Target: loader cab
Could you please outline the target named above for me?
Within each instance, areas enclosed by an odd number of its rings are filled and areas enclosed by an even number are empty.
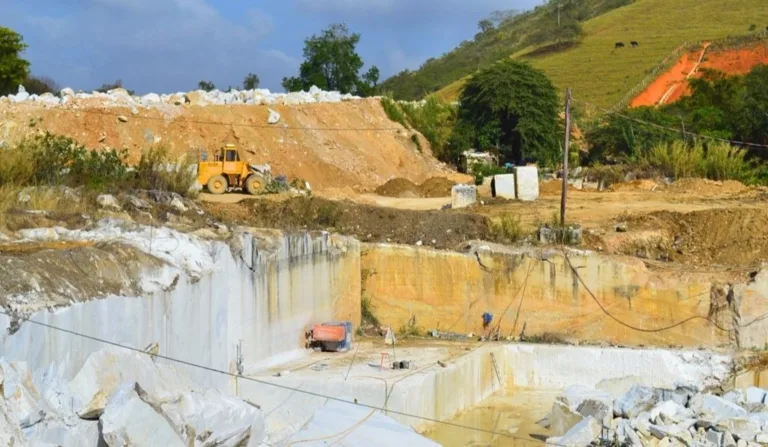
[[[235,145],[231,144],[224,146],[216,156],[215,159],[217,161],[232,162],[236,162],[240,161],[239,153]]]

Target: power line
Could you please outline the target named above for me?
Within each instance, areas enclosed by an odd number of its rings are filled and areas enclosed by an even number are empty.
[[[768,313],[763,314],[754,319],[750,322],[744,325],[734,325],[729,329],[723,327],[711,318],[698,315],[692,316],[665,327],[651,329],[638,327],[623,321],[608,311],[591,290],[572,263],[564,246],[562,246],[562,252],[568,266],[576,277],[580,284],[584,287],[588,294],[595,302],[604,314],[619,324],[632,330],[645,333],[655,333],[670,330],[683,325],[691,321],[699,319],[707,321],[720,330],[728,333],[733,332],[737,329],[745,328],[763,320],[768,319]]]
[[[365,128],[343,127],[312,127],[269,125],[246,123],[239,123],[235,122],[229,123],[216,121],[181,119],[171,119],[164,117],[159,117],[139,115],[135,115],[131,118],[143,120],[170,122],[177,124],[221,125],[222,126],[239,127],[278,130],[315,131],[393,131],[409,130],[404,127],[369,127]],[[81,109],[76,109],[60,108],[59,110],[74,113],[82,113],[95,115],[108,116],[118,118],[125,115],[105,111]]]
[[[614,115],[628,120],[678,134],[682,134],[696,138],[702,138],[720,142],[728,143],[733,145],[742,146],[747,146],[768,149],[768,145],[759,144],[721,138],[696,133],[657,124],[629,116],[615,111],[609,110],[585,101],[574,99],[573,100],[608,114]]]
[[[0,314],[53,330],[65,333],[115,347],[162,359],[171,362],[223,375],[285,390],[304,394],[351,405],[359,406],[373,410],[391,413],[402,416],[454,427],[498,436],[502,436],[521,441],[532,442],[528,439],[517,437],[511,434],[464,425],[389,409],[373,405],[350,401],[335,397],[315,392],[245,376],[179,359],[159,354],[150,354],[140,349],[120,344],[115,342],[40,322],[25,317],[15,316],[0,309]],[[549,443],[556,446],[568,447],[564,445]]]

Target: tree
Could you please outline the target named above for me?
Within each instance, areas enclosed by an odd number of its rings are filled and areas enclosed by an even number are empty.
[[[208,92],[212,91],[216,89],[216,87],[214,83],[210,81],[203,81],[205,80],[198,82],[198,88],[201,90],[208,91]]]
[[[21,35],[8,28],[0,26],[0,95],[4,95],[15,93],[19,87],[29,75],[29,62],[22,58],[21,54],[27,47]]]
[[[51,78],[43,76],[37,76],[29,75],[23,84],[27,92],[31,94],[41,95],[45,93],[50,93],[57,94],[60,90],[60,86]]]
[[[260,80],[257,74],[250,73],[244,78],[243,85],[243,90],[250,90],[257,89],[260,83]]]
[[[559,158],[560,151],[559,140],[559,100],[554,86],[544,73],[523,62],[515,60],[505,60],[478,72],[468,81],[460,97],[459,120],[461,124],[473,130],[476,147],[483,149],[494,147],[498,148],[506,158],[519,162],[524,160],[533,159],[543,164],[555,164]]]
[[[283,79],[282,85],[288,91],[309,90],[313,85],[325,90],[334,90],[343,93],[370,94],[376,89],[379,76],[379,69],[373,65],[362,77],[358,74],[364,65],[362,58],[356,53],[356,46],[360,40],[360,35],[355,33],[351,34],[345,24],[335,24],[322,31],[320,36],[315,35],[305,40],[303,55],[306,60],[301,64],[299,76]]]
[[[478,22],[478,27],[480,31],[481,34],[484,34],[494,29],[494,24],[491,20],[487,19],[483,19]]]

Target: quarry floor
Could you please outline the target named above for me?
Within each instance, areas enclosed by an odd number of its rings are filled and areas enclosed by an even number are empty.
[[[566,220],[584,227],[584,247],[609,254],[629,255],[653,261],[674,262],[683,266],[711,266],[750,267],[762,261],[768,244],[760,229],[768,220],[765,204],[768,199],[768,189],[757,187],[747,187],[737,182],[717,182],[699,179],[685,179],[669,185],[643,180],[618,184],[604,191],[569,189]],[[401,198],[339,190],[322,190],[313,197],[322,212],[339,206],[339,220],[325,223],[308,213],[308,222],[301,222],[291,215],[302,211],[295,198],[285,195],[259,197],[237,194],[218,196],[203,193],[199,196],[206,210],[223,219],[251,225],[289,229],[326,229],[352,235],[364,242],[387,242],[416,245],[455,249],[463,242],[474,239],[494,240],[486,226],[477,219],[497,219],[507,216],[519,219],[522,235],[533,235],[540,225],[553,222],[560,213],[560,185],[558,181],[541,182],[541,195],[535,203],[491,198],[488,187],[479,187],[479,205],[460,210],[438,211],[450,202],[450,198]],[[628,223],[628,233],[617,234],[616,227],[620,223]],[[675,245],[682,237],[684,248]]]

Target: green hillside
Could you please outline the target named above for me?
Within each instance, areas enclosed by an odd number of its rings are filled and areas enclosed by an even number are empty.
[[[438,58],[429,59],[417,71],[405,71],[386,80],[382,85],[383,91],[390,93],[397,99],[408,100],[416,100],[436,91],[457,80],[491,64],[521,49],[537,44],[558,46],[566,46],[577,37],[581,23],[624,5],[630,4],[635,0],[551,0],[545,4],[497,23],[493,29],[478,33],[473,40],[464,41],[454,50]],[[558,14],[560,22],[558,27]]]
[[[765,30],[768,25],[768,0],[740,0],[736,1],[708,0],[637,0],[631,4],[612,9],[583,23],[583,35],[575,46],[558,51],[542,52],[542,46],[510,47],[507,56],[526,59],[549,75],[559,88],[572,87],[574,97],[605,107],[613,106],[623,98],[627,92],[640,83],[664,59],[686,42],[694,42],[749,34],[751,25],[755,25],[755,32]],[[439,95],[448,98],[455,98],[460,90],[462,77],[471,74],[471,72],[455,78],[443,85]],[[384,83],[398,95],[397,84],[394,78]],[[427,63],[424,68],[407,76],[420,80],[422,71],[431,65]],[[615,42],[624,42],[628,47],[614,50]],[[640,42],[639,48],[631,48],[628,44],[632,40]],[[500,26],[499,33],[507,27],[521,26],[510,23]],[[446,72],[457,73],[458,71],[445,68]],[[450,59],[446,57],[443,63],[448,63]]]

